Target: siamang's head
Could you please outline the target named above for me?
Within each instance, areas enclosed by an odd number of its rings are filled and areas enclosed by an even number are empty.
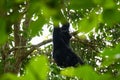
[[[71,36],[69,32],[69,28],[70,24],[68,23],[66,24],[64,24],[61,29],[62,35],[62,37],[66,44],[69,44],[69,39],[70,41]]]

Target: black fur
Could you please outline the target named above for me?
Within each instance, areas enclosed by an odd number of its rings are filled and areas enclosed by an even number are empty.
[[[66,67],[75,66],[77,64],[82,64],[80,65],[84,64],[82,60],[72,51],[69,45],[70,40],[71,36],[69,33],[69,23],[65,24],[61,27],[63,28],[55,27],[54,26],[53,37],[53,57],[57,65],[61,67]]]

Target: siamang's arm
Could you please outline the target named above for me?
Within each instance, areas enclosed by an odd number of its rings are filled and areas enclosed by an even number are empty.
[[[64,45],[65,45],[65,43],[63,39],[62,40],[62,36],[61,29],[58,27],[54,27],[53,36],[53,42],[54,48],[58,49]]]

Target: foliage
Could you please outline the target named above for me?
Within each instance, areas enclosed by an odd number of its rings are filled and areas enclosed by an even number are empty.
[[[73,0],[1,0],[0,3],[0,31],[1,36],[0,43],[0,74],[1,80],[28,80],[26,79],[33,80],[70,80],[107,80],[120,80],[120,50],[119,51],[120,43],[120,17],[119,19],[120,13],[120,0],[85,0],[81,1]],[[47,37],[52,34],[52,30],[51,26],[56,26],[60,23],[64,24],[66,21],[70,22],[73,28],[77,29],[77,34],[73,35],[71,42],[71,46],[74,52],[82,58],[86,64],[86,65],[73,68],[73,67],[62,69],[57,66],[53,60],[51,55],[52,49],[52,44],[50,43],[52,39],[45,40],[37,45],[32,45],[30,41],[33,37],[37,36],[41,36],[46,32],[43,32],[43,27],[46,25],[50,33]]]
[[[110,76],[110,75],[105,74],[101,75],[99,75],[89,66],[83,66],[85,67],[72,68],[68,68],[62,71],[61,74],[70,76],[74,77],[72,76],[77,76],[77,77],[82,79],[85,80],[97,80],[95,79],[100,80],[104,79],[107,80],[112,80]],[[93,78],[93,76],[94,76],[94,77]]]
[[[25,80],[29,79],[32,80],[46,80],[47,79],[47,75],[49,71],[49,65],[46,57],[42,55],[41,56],[35,57],[31,60],[27,66],[26,65],[25,74],[23,76],[19,77],[16,76],[11,74],[6,74],[2,76],[1,80]]]

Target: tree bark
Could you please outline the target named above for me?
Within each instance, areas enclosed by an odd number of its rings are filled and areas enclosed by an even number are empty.
[[[28,19],[24,22],[24,26],[23,28],[22,26],[23,30],[24,31],[20,32],[20,23],[15,24],[14,29],[14,37],[15,47],[17,47],[19,48],[14,50],[14,56],[15,60],[13,72],[14,73],[16,74],[21,71],[20,70],[23,60],[24,60],[28,57],[26,56],[25,55],[27,51],[27,48],[21,48],[19,47],[27,46],[27,39],[24,35],[24,33],[27,33],[27,31],[29,24],[29,19]]]

